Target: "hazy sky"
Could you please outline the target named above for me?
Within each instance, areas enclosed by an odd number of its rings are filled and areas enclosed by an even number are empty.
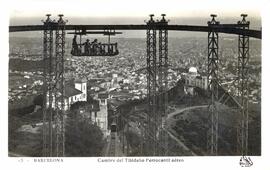
[[[46,13],[50,13],[54,15],[61,13],[68,17],[109,17],[143,17],[147,16],[151,13],[158,15],[165,12],[168,16],[175,17],[195,17],[199,16],[204,17],[209,16],[210,13],[216,13],[223,16],[239,16],[240,13],[248,13],[248,14],[256,17],[260,15],[260,10],[263,4],[263,0],[9,0],[8,2],[10,13],[10,17],[43,17]]]
[[[9,25],[42,24],[41,20],[45,18],[45,14],[49,13],[52,14],[54,19],[57,19],[57,15],[61,13],[64,14],[66,19],[68,19],[68,24],[144,24],[144,20],[148,19],[148,15],[152,13],[156,15],[159,19],[161,13],[166,13],[168,18],[170,19],[170,24],[202,25],[205,25],[210,18],[209,14],[214,13],[218,15],[218,20],[222,23],[235,23],[242,18],[240,18],[240,13],[246,13],[250,16],[248,18],[251,22],[251,28],[256,29],[261,29],[260,12],[263,5],[263,0],[10,0],[8,2],[10,17]],[[124,34],[125,36],[136,37],[138,32],[133,33],[130,31]],[[145,36],[143,31],[142,36]]]

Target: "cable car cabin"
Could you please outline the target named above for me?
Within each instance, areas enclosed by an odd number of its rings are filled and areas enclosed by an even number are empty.
[[[119,54],[117,43],[87,43],[86,41],[86,43],[75,45],[74,44],[71,53],[74,56],[114,56]]]
[[[110,40],[110,36],[118,34],[121,34],[121,32],[116,32],[111,30],[103,31],[96,31],[86,32],[86,30],[80,30],[79,32],[75,30],[75,32],[69,33],[67,34],[74,34],[74,37],[72,43],[72,47],[71,54],[74,56],[114,56],[119,54],[118,48],[118,44],[116,43],[111,43]],[[108,43],[102,43],[97,41],[99,40],[95,39],[91,43],[88,38],[83,44],[82,41],[82,35],[86,35],[88,34],[100,34],[107,35],[108,37]],[[77,35],[79,35],[79,43],[77,43]]]
[[[114,123],[112,123],[111,126],[111,132],[116,132],[117,130],[116,124]]]

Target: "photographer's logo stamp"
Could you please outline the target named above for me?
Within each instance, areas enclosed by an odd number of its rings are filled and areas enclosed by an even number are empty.
[[[250,167],[254,164],[253,163],[250,158],[250,157],[243,156],[240,158],[240,162],[239,163],[241,167]]]

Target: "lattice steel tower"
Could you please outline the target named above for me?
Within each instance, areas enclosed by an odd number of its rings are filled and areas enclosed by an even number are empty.
[[[55,124],[56,128],[56,156],[64,156],[65,150],[65,104],[64,102],[65,90],[64,83],[65,85],[64,74],[64,64],[65,44],[65,26],[66,22],[62,19],[63,15],[61,14],[59,15],[59,19],[57,22],[56,32],[55,43],[55,73],[55,102],[56,120]]]
[[[212,155],[217,155],[218,153],[218,111],[216,107],[216,102],[218,98],[218,82],[219,84],[218,75],[218,65],[219,61],[218,52],[219,47],[218,42],[218,37],[219,39],[218,32],[214,28],[220,24],[214,18],[218,15],[211,14],[212,20],[208,22],[208,26],[210,30],[208,33],[208,78],[208,86],[211,96],[211,102],[209,106],[210,116],[210,128],[207,135],[207,146],[208,152]]]
[[[43,20],[44,25],[43,40],[43,93],[43,156],[52,156],[52,143],[53,139],[52,130],[53,132],[52,125],[53,116],[52,107],[52,91],[53,87],[52,80],[53,72],[52,68],[53,56],[53,27],[54,23],[53,22],[50,18],[51,14],[47,14],[47,18],[44,22]]]
[[[147,23],[147,39],[146,43],[147,47],[147,90],[148,106],[147,127],[148,134],[147,145],[148,154],[151,155],[156,155],[157,147],[158,147],[157,142],[156,132],[157,126],[156,127],[157,117],[157,66],[156,45],[156,23],[153,19],[154,14],[150,14],[150,19]]]
[[[64,75],[64,64],[65,42],[65,24],[66,22],[62,19],[63,15],[59,15],[60,19],[56,22],[51,20],[48,13],[47,18],[44,22],[43,54],[44,66],[43,72],[44,77],[43,92],[44,99],[43,108],[43,156],[64,156],[65,150],[65,113],[64,109],[65,105],[64,100],[64,82],[65,84]],[[55,55],[53,52],[53,33],[55,29]]]
[[[248,153],[248,102],[248,98],[249,92],[248,94],[249,86],[248,88],[249,76],[249,68],[248,64],[249,60],[249,37],[245,35],[239,35],[238,42],[238,70],[237,68],[238,74],[238,95],[240,99],[241,108],[240,111],[240,118],[238,132],[239,132],[237,137],[238,145],[238,153],[240,153],[243,155],[247,155]],[[247,15],[245,14],[241,14],[242,20],[243,21],[238,21],[239,28],[245,30],[249,29],[249,26],[250,22],[246,20]]]
[[[168,25],[168,20],[165,19],[166,14],[162,14],[162,19],[157,23],[159,27],[159,49],[158,70],[158,80],[159,100],[158,98],[159,104],[159,113],[158,122],[157,122],[160,126],[160,135],[161,133],[160,140],[161,140],[160,144],[161,146],[159,147],[160,149],[159,155],[166,155],[166,154],[168,150],[168,135],[165,130],[166,126],[166,122],[165,121],[167,117],[168,113],[167,114],[168,100],[168,92],[167,94],[168,88],[168,31],[164,26]]]

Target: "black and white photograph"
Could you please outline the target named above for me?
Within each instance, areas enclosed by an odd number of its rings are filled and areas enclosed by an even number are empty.
[[[178,0],[158,1],[92,0],[13,0],[7,4],[4,17],[7,23],[4,27],[5,41],[1,41],[6,52],[2,56],[1,66],[5,77],[1,100],[5,106],[1,113],[4,119],[5,149],[4,157],[18,167],[31,163],[31,167],[58,164],[57,166],[67,163],[76,168],[72,161],[81,161],[87,165],[87,160],[94,164],[94,169],[102,167],[107,169],[121,167],[151,167],[180,169],[187,168],[208,168],[221,169],[227,166],[231,169],[251,168],[260,169],[266,168],[267,143],[269,135],[266,128],[269,119],[267,106],[269,61],[268,43],[269,31],[269,24],[266,7],[270,3],[266,0],[255,1],[249,0],[192,0],[188,1]]]

